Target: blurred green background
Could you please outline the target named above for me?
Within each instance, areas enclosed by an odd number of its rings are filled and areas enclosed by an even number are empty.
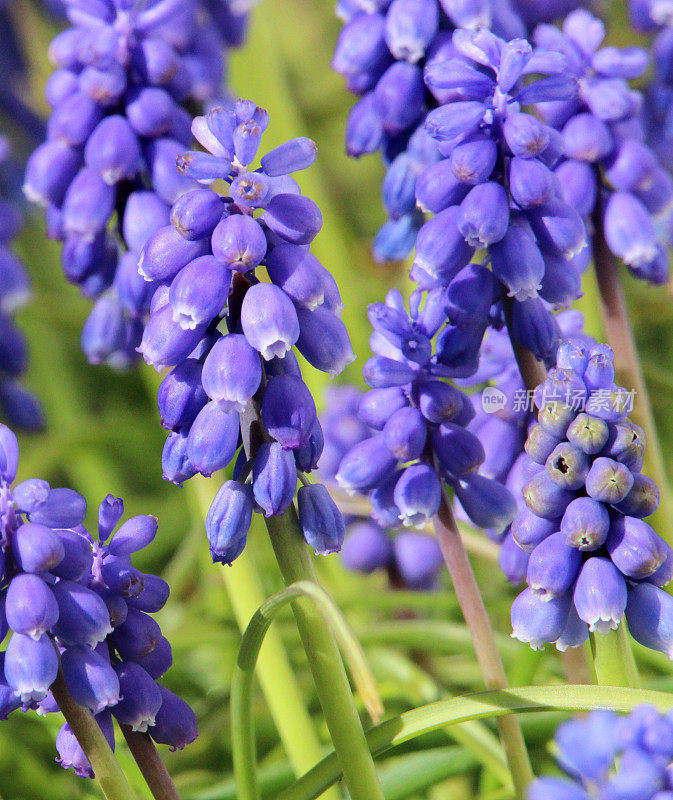
[[[228,692],[239,636],[222,578],[223,567],[210,565],[202,523],[190,491],[162,482],[160,460],[164,437],[154,405],[158,376],[144,364],[132,375],[87,365],[79,345],[79,334],[91,304],[62,278],[57,245],[45,239],[40,212],[36,213],[16,246],[28,265],[35,284],[35,297],[18,319],[30,342],[31,356],[27,381],[45,403],[48,427],[44,434],[21,437],[20,479],[42,476],[55,485],[70,485],[88,497],[92,526],[99,500],[108,492],[124,497],[128,514],[153,513],[160,518],[160,533],[152,546],[139,556],[136,567],[164,575],[171,583],[173,596],[158,618],[173,647],[175,663],[163,682],[192,704],[199,718],[200,738],[182,753],[163,753],[184,799],[235,798],[231,777]],[[265,150],[297,134],[312,137],[319,146],[319,162],[299,178],[304,192],[321,206],[325,224],[312,249],[336,278],[347,306],[344,314],[358,359],[338,381],[360,382],[359,371],[368,354],[366,306],[394,284],[407,291],[406,267],[373,264],[369,244],[383,217],[379,194],[383,169],[377,156],[357,161],[346,158],[343,145],[345,119],[352,100],[328,65],[339,28],[331,0],[264,0],[254,9],[248,40],[243,50],[231,54],[229,83],[234,93],[254,100],[269,110],[272,120],[264,141]],[[438,593],[412,596],[386,591],[384,576],[363,577],[346,574],[335,557],[318,560],[320,576],[360,636],[380,685],[387,713],[394,713],[446,696],[482,688],[470,641],[448,585]],[[54,737],[62,721],[55,714],[45,720],[18,712],[0,726],[0,795],[8,800],[102,797],[94,783],[74,777],[55,763]],[[483,797],[504,797],[494,771],[477,769],[478,755],[467,753],[461,775],[452,775],[452,737],[438,732],[402,747],[381,761],[389,798],[467,799],[481,791]],[[636,333],[670,470],[673,465],[673,374],[671,367],[673,308],[669,289],[648,289],[626,278]],[[535,653],[509,638],[509,606],[513,592],[491,560],[478,556],[475,561],[512,683],[563,682],[563,668],[555,652]],[[27,2],[16,2],[13,9],[31,58],[29,97],[35,108],[46,114],[40,92],[50,69],[44,53],[53,31]],[[276,732],[260,692],[255,705],[259,753],[268,798],[291,776]],[[327,738],[291,615],[284,614],[278,624],[308,705],[325,745]],[[282,584],[258,516],[247,548],[261,572],[267,596]],[[535,765],[551,761],[546,746],[559,715],[540,714],[523,718]],[[648,687],[673,688],[673,670],[665,657],[639,648]],[[148,795],[124,745],[118,746],[121,760],[140,797]],[[599,333],[595,296],[589,283],[584,304],[591,332]],[[322,374],[307,369],[306,379],[318,399],[328,381]],[[622,5],[614,3],[615,37],[626,42]],[[410,771],[419,751],[428,751],[435,760]],[[413,773],[418,779],[409,786],[401,778]]]

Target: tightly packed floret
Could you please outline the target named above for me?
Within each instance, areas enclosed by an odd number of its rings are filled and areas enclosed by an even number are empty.
[[[443,562],[439,545],[435,538],[421,531],[400,527],[400,521],[386,522],[382,525],[364,513],[356,513],[351,509],[344,516],[346,535],[341,553],[342,561],[348,569],[369,574],[378,570],[386,571],[391,586],[397,588],[404,587],[415,590],[428,590],[434,588]],[[324,450],[319,462],[319,477],[328,484],[333,483],[342,458],[356,445],[376,435],[377,431],[364,422],[358,415],[358,408],[364,393],[352,385],[330,388],[326,394],[326,408],[320,419],[324,432]]]
[[[481,473],[504,484],[516,499],[520,512],[525,508],[522,490],[527,481],[524,469],[526,457],[524,446],[529,431],[536,422],[531,394],[525,389],[507,331],[491,329],[487,331],[480,351],[479,368],[473,376],[457,383],[474,386],[486,382],[487,386],[470,396],[476,413],[467,429],[478,436],[484,448],[485,459],[480,468]],[[491,530],[486,533],[500,545],[499,558],[500,566],[510,583],[519,584],[525,580],[529,557],[516,543],[509,526],[503,531]],[[588,346],[595,341],[583,332],[583,316],[577,309],[559,312],[556,318],[564,338],[572,337],[584,341]],[[456,500],[456,516],[462,520],[465,515]]]
[[[666,249],[673,243],[673,180],[653,150],[646,145],[642,93],[631,88],[629,80],[640,78],[649,66],[648,52],[638,47],[619,48],[602,45],[605,35],[604,23],[586,11],[578,10],[568,15],[561,30],[549,25],[540,25],[534,33],[537,54],[542,57],[555,53],[563,55],[563,72],[577,77],[579,89],[578,97],[565,101],[539,104],[538,108],[543,119],[561,133],[564,158],[555,169],[566,201],[586,217],[593,215],[594,222],[603,228],[607,245],[614,255],[622,259],[635,276],[656,284],[666,283],[669,271]],[[673,56],[673,38],[663,34],[655,51],[655,60],[660,70],[663,62]],[[646,107],[654,109],[657,90],[652,88]],[[661,120],[654,125],[666,136],[666,125]]]
[[[131,556],[154,540],[158,521],[152,516],[133,516],[117,528],[124,511],[123,501],[108,494],[99,507],[97,539],[82,525],[86,509],[85,499],[71,489],[51,489],[46,480],[30,479],[11,487],[18,465],[18,440],[7,426],[0,426],[0,642],[12,632],[5,649],[0,655],[0,720],[18,708],[35,709],[42,714],[59,710],[50,689],[60,669],[73,700],[91,710],[110,743],[114,748],[113,718],[137,731],[148,731],[154,740],[180,749],[196,738],[196,717],[184,701],[156,682],[172,664],[171,648],[151,614],[160,610],[168,599],[169,587],[161,577],[142,573],[131,565]],[[94,775],[85,756],[67,724],[59,732],[56,743],[62,765],[85,777]]]
[[[316,145],[307,138],[294,138],[262,156],[260,169],[251,168],[269,120],[266,111],[243,99],[231,106],[217,108],[193,121],[193,134],[209,152],[189,152],[178,157],[178,168],[185,175],[207,185],[219,179],[229,184],[228,197],[206,187],[183,194],[171,210],[171,224],[161,228],[148,240],[141,257],[139,271],[156,289],[139,351],[155,368],[174,367],[159,389],[159,407],[163,424],[170,431],[163,454],[164,478],[179,484],[199,472],[207,476],[229,464],[240,448],[233,480],[225,482],[213,503],[206,523],[213,560],[230,564],[243,550],[253,510],[263,511],[267,516],[284,514],[294,498],[298,475],[315,469],[324,441],[313,398],[303,381],[293,347],[314,367],[335,376],[355,358],[340,314],[342,304],[335,281],[307,247],[323,225],[316,203],[303,195],[290,173],[309,167],[316,158]],[[304,535],[318,553],[340,550],[344,524],[323,486],[304,485],[296,497]],[[263,431],[250,435],[256,413],[260,414]]]
[[[542,777],[533,781],[528,788],[527,800],[586,800],[597,797],[613,800],[666,800],[673,795],[673,777],[669,766],[673,757],[673,713],[662,713],[653,706],[640,705],[625,717],[606,710],[594,711],[585,716],[562,723],[557,730],[554,743],[557,761],[567,777]]]
[[[46,207],[48,236],[63,241],[62,263],[65,276],[96,302],[82,333],[82,346],[90,362],[125,366],[133,360],[151,298],[151,289],[137,274],[138,254],[152,232],[168,222],[170,206],[179,196],[197,184],[175,172],[175,159],[191,142],[191,116],[185,106],[203,103],[220,94],[225,43],[221,26],[208,19],[206,7],[222,5],[221,15],[229,5],[190,0],[178,4],[170,0],[104,0],[89,4],[66,0],[66,9],[72,26],[55,37],[48,52],[57,69],[47,81],[46,98],[53,110],[47,125],[47,141],[35,151],[27,163],[24,190],[29,199]],[[230,14],[233,34],[238,37],[240,31]]]
[[[390,220],[381,230],[374,243],[374,253],[378,260],[404,258],[411,250],[424,217],[415,207],[414,188],[417,178],[440,157],[422,128],[425,114],[455,95],[456,91],[423,81],[427,69],[457,55],[451,36],[455,29],[487,28],[507,40],[524,37],[528,26],[556,17],[578,5],[570,0],[555,2],[521,2],[505,0],[479,0],[472,2],[449,0],[341,0],[336,10],[345,23],[336,45],[331,67],[346,79],[348,89],[361,97],[350,113],[346,128],[346,149],[353,157],[382,150],[388,171],[383,186],[383,201]]]
[[[22,219],[19,207],[10,198],[10,174],[13,165],[9,162],[9,145],[5,138],[0,135],[0,408],[5,419],[13,426],[37,431],[43,424],[43,414],[39,402],[21,383],[20,378],[26,367],[27,347],[23,336],[12,320],[13,315],[29,301],[31,294],[30,281],[24,265],[11,250],[11,243],[20,231]]]
[[[364,380],[372,389],[362,397],[358,408],[360,419],[377,432],[354,446],[341,460],[336,477],[343,490],[366,494],[372,503],[374,520],[383,526],[421,526],[438,512],[442,496],[441,478],[451,486],[470,520],[478,527],[504,529],[516,514],[516,501],[503,485],[478,473],[486,456],[478,438],[466,428],[475,413],[468,396],[443,379],[454,376],[454,370],[443,365],[433,353],[433,339],[446,318],[444,293],[441,289],[428,292],[421,307],[423,295],[417,291],[411,298],[411,315],[406,310],[400,293],[394,290],[388,293],[386,302],[370,305],[369,314],[374,330],[370,342],[374,354],[363,368]]]
[[[525,445],[526,455],[520,468],[527,481],[522,491],[526,506],[512,523],[511,534],[520,548],[530,554],[526,577],[528,586],[514,601],[511,614],[514,636],[536,648],[554,642],[559,650],[583,644],[590,632],[605,633],[618,627],[625,613],[630,633],[639,643],[673,656],[673,598],[660,588],[673,578],[673,551],[644,519],[658,509],[659,491],[653,480],[641,473],[646,442],[642,429],[628,418],[634,396],[614,383],[613,351],[604,344],[587,345],[583,340],[568,339],[559,348],[557,366],[534,392],[539,421],[531,429]]]

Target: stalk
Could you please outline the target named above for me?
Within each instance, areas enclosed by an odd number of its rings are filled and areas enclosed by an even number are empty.
[[[667,530],[673,515],[673,499],[646,384],[643,375],[616,259],[607,246],[602,225],[603,205],[599,198],[593,214],[594,232],[593,243],[595,272],[599,290],[604,328],[607,340],[614,351],[614,362],[620,381],[627,389],[636,391],[632,418],[645,430],[647,445],[644,457],[645,463],[644,472],[654,479],[660,489],[661,496],[659,510],[652,518],[661,520],[661,530]],[[664,534],[664,538],[670,543],[672,536]]]
[[[462,612],[471,635],[475,651],[483,676],[487,690],[506,688],[509,683],[498,651],[490,621],[473,571],[450,507],[444,492],[439,510],[434,519],[435,529],[445,563],[448,569]],[[524,739],[517,719],[513,716],[498,718],[500,736],[510,769],[515,788],[516,796],[519,800],[524,800],[527,786],[533,776]]]
[[[148,733],[135,732],[128,725],[120,725],[130,751],[138,766],[155,800],[180,800],[180,796],[169,774],[165,765]]]
[[[336,642],[320,614],[314,607],[294,602],[293,611],[323,712],[352,800],[385,800],[352,694],[350,686]],[[300,581],[308,581],[319,584],[312,559],[304,539],[295,508],[292,504],[283,515],[265,517],[265,521],[280,570],[287,586]],[[261,406],[264,390],[262,385],[241,416],[241,429],[244,447],[249,459],[254,457],[261,444],[270,439],[261,420]]]
[[[136,800],[136,796],[130,786],[103,733],[89,710],[75,702],[69,692],[60,667],[57,677],[50,689],[62,713],[90,763],[96,778],[107,800]]]
[[[597,685],[604,685],[639,688],[639,678],[624,620],[618,629],[607,634],[590,634],[590,640]]]
[[[339,652],[332,635],[319,612],[311,605],[304,603],[293,603],[293,610],[328,728],[343,771],[346,784],[353,800],[383,800],[383,794]],[[274,551],[286,585],[302,580],[318,583],[312,560],[305,543],[294,507],[292,506],[281,516],[270,516],[266,520]]]

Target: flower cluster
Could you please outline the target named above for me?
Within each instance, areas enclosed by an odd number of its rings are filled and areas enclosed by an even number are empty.
[[[154,740],[180,749],[196,738],[196,719],[188,704],[156,682],[172,664],[171,648],[151,614],[160,610],[168,599],[169,587],[160,577],[142,573],[131,565],[131,555],[151,543],[157,531],[157,519],[149,515],[129,518],[115,531],[124,511],[123,500],[108,495],[100,505],[96,539],[82,525],[86,509],[85,499],[70,489],[52,489],[44,480],[30,479],[11,487],[17,471],[19,453],[17,439],[7,426],[0,426],[0,641],[12,632],[5,650],[0,656],[0,719],[22,706],[42,714],[59,710],[50,690],[60,668],[73,700],[90,709],[113,748],[112,714],[119,723],[138,731],[148,731]],[[56,743],[62,765],[83,776],[92,776],[91,767],[67,724],[59,732]]]
[[[344,514],[346,533],[341,556],[346,568],[368,574],[378,570],[386,570],[392,587],[404,587],[416,590],[428,590],[435,587],[438,574],[443,564],[442,555],[437,541],[434,537],[420,531],[399,528],[399,522],[384,518],[381,525],[377,520],[379,510],[374,510],[371,517],[354,513]],[[358,417],[358,408],[364,394],[352,385],[330,388],[326,394],[326,409],[320,420],[325,433],[324,450],[319,462],[319,476],[328,484],[333,482],[341,460],[354,446],[376,435],[376,431]]]
[[[179,484],[199,472],[207,476],[227,466],[241,447],[233,478],[222,486],[211,507],[206,523],[213,560],[230,563],[243,551],[253,509],[262,510],[266,516],[283,514],[294,498],[298,474],[315,470],[324,441],[313,398],[303,381],[293,346],[315,367],[334,376],[355,358],[340,313],[342,306],[335,280],[307,248],[323,224],[315,202],[304,196],[290,173],[309,167],[317,157],[315,143],[305,138],[292,139],[261,157],[261,168],[251,171],[269,115],[250,101],[239,100],[231,106],[217,108],[193,121],[193,133],[208,152],[190,152],[179,156],[178,167],[184,175],[207,184],[219,179],[229,183],[229,197],[203,187],[184,194],[171,209],[171,225],[162,227],[149,239],[141,255],[139,271],[156,288],[139,352],[154,367],[174,367],[159,389],[159,407],[163,425],[170,431],[163,454],[164,478]],[[343,521],[323,486],[305,484],[298,492],[299,515],[306,540],[320,553],[339,551],[343,535]],[[263,431],[256,437],[258,409]]]
[[[446,319],[446,302],[451,303],[456,315],[475,302],[483,302],[484,292],[475,292],[473,282],[491,278],[487,269],[471,264],[464,272],[463,293],[449,295],[441,289],[428,292],[422,305],[423,294],[415,291],[411,301],[411,316],[405,309],[401,295],[395,289],[389,292],[385,302],[370,305],[369,314],[374,330],[370,342],[374,354],[365,365],[363,371],[365,381],[372,389],[362,397],[358,407],[359,418],[378,433],[354,445],[341,461],[336,477],[343,490],[368,494],[372,505],[374,519],[383,526],[418,526],[424,524],[438,512],[442,496],[441,477],[451,486],[470,520],[480,528],[503,530],[516,514],[516,501],[503,485],[478,473],[478,469],[486,457],[479,439],[466,428],[475,412],[468,396],[444,380],[455,375],[455,370],[444,365],[433,352],[433,339]],[[452,335],[452,326],[446,325],[437,336],[438,343]]]
[[[484,448],[485,459],[480,468],[481,473],[504,484],[514,496],[521,511],[525,506],[522,493],[526,480],[523,468],[525,463],[524,445],[530,429],[535,423],[534,406],[530,393],[525,389],[507,331],[491,329],[487,331],[481,348],[477,373],[457,383],[465,385],[477,385],[486,382],[487,386],[471,396],[476,414],[467,428],[479,437]],[[513,538],[510,526],[503,531],[487,531],[488,535],[501,545],[499,556],[500,566],[510,583],[519,584],[525,580],[529,555],[518,546]],[[556,318],[564,338],[577,337],[590,345],[594,341],[583,332],[583,316],[577,309],[559,312]],[[465,515],[456,499],[456,516],[462,520]]]
[[[536,648],[552,642],[561,650],[584,643],[590,631],[605,633],[617,628],[625,613],[631,635],[641,644],[673,656],[673,598],[660,588],[673,578],[673,551],[644,519],[657,509],[660,493],[654,481],[641,473],[645,444],[644,432],[628,418],[634,396],[614,384],[613,352],[606,346],[568,338],[559,348],[557,366],[534,392],[539,421],[531,429],[525,445],[526,455],[520,468],[528,481],[522,490],[526,506],[512,523],[511,534],[521,549],[530,553],[526,577],[528,586],[514,601],[511,614],[514,636]]]
[[[195,0],[177,4],[171,0],[102,1],[90,4],[66,0],[65,5],[72,26],[54,37],[48,54],[57,68],[47,81],[46,98],[53,110],[47,125],[47,141],[35,150],[27,164],[24,188],[27,198],[46,207],[48,236],[63,241],[62,264],[67,279],[78,285],[86,296],[97,299],[82,334],[82,346],[90,362],[125,366],[134,359],[152,290],[137,274],[138,254],[152,232],[167,223],[171,203],[197,184],[175,172],[175,158],[191,143],[189,104],[206,102],[219,94],[223,70],[223,36],[230,21],[235,38],[241,34],[241,19],[234,25],[228,2],[210,4]],[[217,10],[216,21],[206,19],[206,5]]]
[[[613,712],[604,710],[594,711],[584,717],[564,722],[557,730],[554,742],[556,757],[567,777],[541,777],[532,782],[528,790],[528,800],[584,800],[591,797],[648,800],[666,800],[673,792],[673,782],[669,766],[673,757],[673,716],[670,712],[663,714],[651,705],[637,706],[628,716],[620,716]]]
[[[673,243],[673,178],[661,165],[655,152],[644,143],[643,96],[629,86],[629,80],[641,77],[648,67],[648,52],[638,47],[618,48],[602,45],[605,35],[604,24],[587,11],[579,10],[568,15],[561,30],[549,25],[541,25],[535,31],[536,54],[542,57],[555,53],[563,55],[563,72],[577,77],[579,93],[576,98],[560,102],[542,103],[538,106],[542,118],[561,133],[564,158],[555,169],[565,200],[584,216],[595,214],[601,219],[607,245],[614,255],[622,259],[634,275],[655,284],[666,283],[669,267],[665,249]],[[655,59],[659,69],[673,57],[673,38],[662,34]],[[653,87],[647,105],[655,114],[657,89]],[[665,133],[666,127],[661,120],[653,126]]]
[[[525,36],[526,27],[556,17],[579,4],[570,0],[551,2],[495,0],[468,2],[449,0],[341,0],[336,11],[345,22],[336,45],[331,67],[346,79],[348,89],[361,97],[350,113],[346,129],[346,147],[349,154],[355,157],[381,150],[388,170],[383,186],[383,202],[390,219],[379,232],[374,244],[374,254],[380,260],[403,258],[411,251],[423,217],[416,208],[414,186],[417,180],[439,157],[423,129],[423,120],[427,112],[461,94],[454,89],[424,82],[424,70],[458,55],[451,38],[456,28],[471,29],[485,27],[507,40]]]
[[[6,139],[0,135],[0,406],[4,417],[12,426],[32,430],[40,430],[43,425],[43,416],[39,401],[20,383],[20,375],[26,368],[27,349],[24,339],[12,320],[14,313],[28,302],[31,292],[29,279],[24,265],[10,249],[11,243],[21,229],[22,219],[18,206],[10,199],[9,172],[13,166],[9,161],[9,146]]]

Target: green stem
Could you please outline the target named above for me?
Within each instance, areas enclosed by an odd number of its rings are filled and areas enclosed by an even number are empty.
[[[180,800],[180,796],[150,736],[146,733],[134,732],[129,726],[119,725],[125,738],[130,751],[138,766],[155,800]]]
[[[328,728],[343,771],[346,784],[353,800],[383,800],[383,794],[337,646],[321,615],[312,605],[294,602],[293,609]],[[275,555],[287,586],[302,580],[317,582],[314,566],[303,538],[296,512],[292,506],[281,516],[269,516],[266,521]]]
[[[439,544],[467,625],[471,635],[475,651],[487,689],[501,689],[507,687],[507,679],[487,612],[466,551],[445,494],[443,492],[439,510],[434,522]],[[526,788],[533,776],[524,739],[516,717],[503,717],[498,720],[500,736],[510,768],[517,798],[524,800],[526,793]]]
[[[270,630],[267,634],[256,665],[256,674],[288,757],[295,771],[300,774],[308,770],[322,758],[323,751],[291,667],[280,636],[276,630]],[[239,628],[243,632],[258,608],[265,602],[265,598],[259,575],[247,549],[232,565],[219,571],[226,588]],[[186,484],[193,494],[201,514],[204,519],[215,492],[212,481],[196,476]],[[325,796],[325,800],[340,800],[340,792],[333,786]]]
[[[234,771],[239,789],[239,800],[260,800],[260,793],[255,766],[257,761],[252,710],[252,687],[256,664],[264,638],[273,620],[281,609],[295,599],[305,596],[313,602],[332,629],[340,645],[353,675],[354,681],[374,721],[380,721],[383,709],[375,682],[360,645],[337,606],[328,594],[315,583],[299,582],[270,597],[256,612],[244,633],[232,679],[231,692],[231,718]]]
[[[673,514],[673,496],[668,478],[647,388],[643,375],[616,259],[609,249],[605,240],[602,223],[603,208],[601,202],[597,202],[593,217],[594,231],[593,243],[595,272],[599,290],[604,328],[607,340],[614,351],[614,363],[620,382],[629,390],[635,391],[635,399],[632,417],[645,431],[647,443],[644,472],[654,479],[659,487],[661,496],[659,509],[650,521],[656,529],[656,519],[661,523],[662,535],[669,543],[673,540],[668,532]]]
[[[107,800],[137,800],[102,731],[89,710],[75,702],[69,692],[60,668],[57,677],[50,689],[62,713],[90,763],[96,778]]]
[[[631,648],[624,620],[617,631],[611,631],[607,634],[590,634],[591,649],[597,684],[607,686],[620,686],[638,688],[640,683],[636,665]]]

